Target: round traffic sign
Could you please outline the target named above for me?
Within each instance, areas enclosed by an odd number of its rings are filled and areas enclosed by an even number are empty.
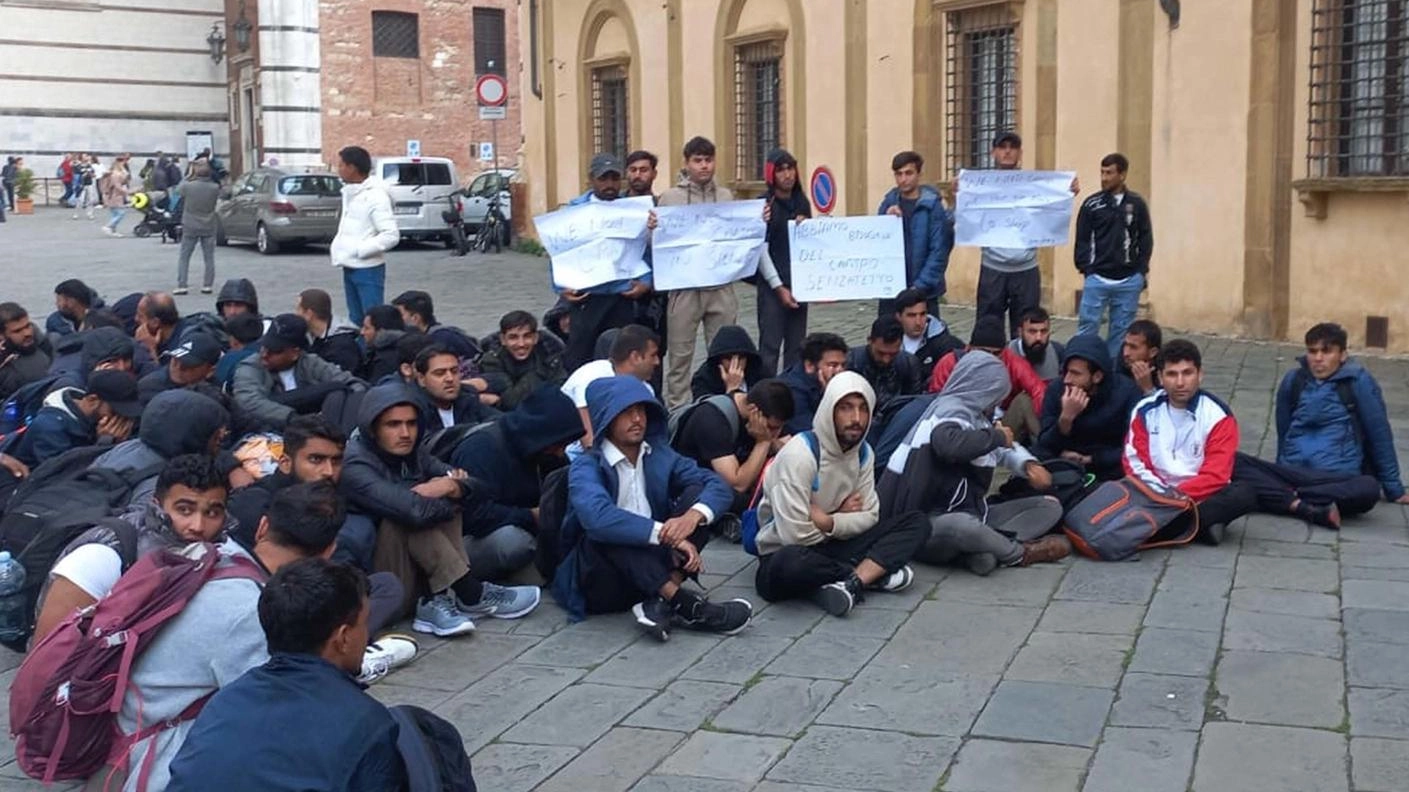
[[[507,99],[507,84],[504,78],[493,74],[487,74],[479,77],[475,85],[475,90],[478,101],[481,105],[492,106],[503,105]]]
[[[835,207],[838,193],[836,180],[830,169],[825,166],[818,166],[812,173],[810,183],[810,196],[818,212],[823,214],[831,212]]]

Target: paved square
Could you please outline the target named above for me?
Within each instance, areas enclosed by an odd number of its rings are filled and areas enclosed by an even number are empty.
[[[1155,792],[1404,792],[1409,776],[1409,518],[1400,506],[1383,504],[1337,533],[1259,514],[1230,526],[1225,544],[1143,553],[1138,563],[1100,564],[1081,559],[976,578],[966,571],[918,567],[915,587],[899,596],[873,595],[845,620],[826,616],[810,602],[768,604],[752,593],[754,561],[737,547],[713,544],[704,551],[705,581],[718,596],[749,596],[757,609],[753,626],[730,639],[677,631],[665,646],[641,639],[628,616],[600,616],[573,626],[551,600],[520,622],[485,622],[470,638],[425,641],[421,658],[370,689],[381,701],[429,707],[460,728],[485,792],[836,792],[1016,791]],[[93,226],[44,211],[32,218],[12,217],[4,233],[29,259],[6,270],[8,294],[43,320],[58,279],[80,276],[109,298],[174,282],[176,250],[152,240],[107,239]],[[426,288],[443,320],[483,335],[511,308],[541,313],[551,304],[543,260],[512,254],[455,258],[438,248],[414,246],[391,253],[387,291]],[[1292,346],[1200,337],[1210,387],[1236,406],[1244,448],[1270,454],[1276,443],[1269,410],[1277,380],[1301,351]],[[267,258],[239,247],[218,252],[218,278],[251,277],[267,314],[290,310],[301,288],[326,287],[341,307],[341,280],[320,248]],[[1409,362],[1364,357],[1386,396],[1401,458],[1409,460]],[[872,303],[814,305],[811,324],[860,344],[875,314]],[[0,790],[36,789],[9,760],[0,766]],[[973,311],[946,305],[944,315],[958,337],[967,338]],[[0,650],[0,705],[19,658]],[[754,331],[753,290],[740,288],[741,324]],[[182,313],[212,309],[210,297],[178,297]],[[1054,336],[1065,340],[1074,323],[1059,319]]]

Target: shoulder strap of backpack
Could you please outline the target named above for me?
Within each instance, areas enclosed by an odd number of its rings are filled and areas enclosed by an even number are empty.
[[[730,427],[730,436],[734,437],[738,434],[741,418],[737,405],[732,396],[715,394],[705,397],[704,402],[712,405],[724,415]]]
[[[820,442],[814,430],[806,430],[801,433],[810,450],[817,465],[811,488],[813,492],[819,491],[821,483],[820,478]]]
[[[1289,394],[1290,398],[1291,408],[1294,411],[1298,405],[1301,397],[1311,377],[1305,368],[1298,368],[1291,384]]]
[[[1358,407],[1358,402],[1354,390],[1353,382],[1348,379],[1341,379],[1334,382],[1337,395],[1349,415],[1358,445],[1364,447],[1365,433]]]

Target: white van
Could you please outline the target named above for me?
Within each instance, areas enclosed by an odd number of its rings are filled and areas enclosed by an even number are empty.
[[[446,197],[460,189],[458,176],[454,162],[448,158],[430,157],[385,157],[374,159],[373,173],[382,180],[391,198],[396,221],[403,238],[419,240],[448,240],[449,230],[442,213],[452,208]]]

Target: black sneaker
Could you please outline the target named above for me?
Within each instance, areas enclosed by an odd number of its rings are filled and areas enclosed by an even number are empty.
[[[839,581],[819,587],[812,595],[812,600],[829,613],[835,616],[845,616],[859,602],[863,599],[862,592],[863,586],[858,578],[853,575],[846,580]]]
[[[659,596],[636,604],[632,608],[632,612],[638,626],[647,634],[661,642],[668,642],[672,611],[670,605]]]
[[[751,603],[743,598],[736,598],[720,603],[714,603],[704,599],[694,599],[686,603],[675,611],[675,623],[687,629],[726,635],[733,635],[743,630],[751,622],[753,611]]]

